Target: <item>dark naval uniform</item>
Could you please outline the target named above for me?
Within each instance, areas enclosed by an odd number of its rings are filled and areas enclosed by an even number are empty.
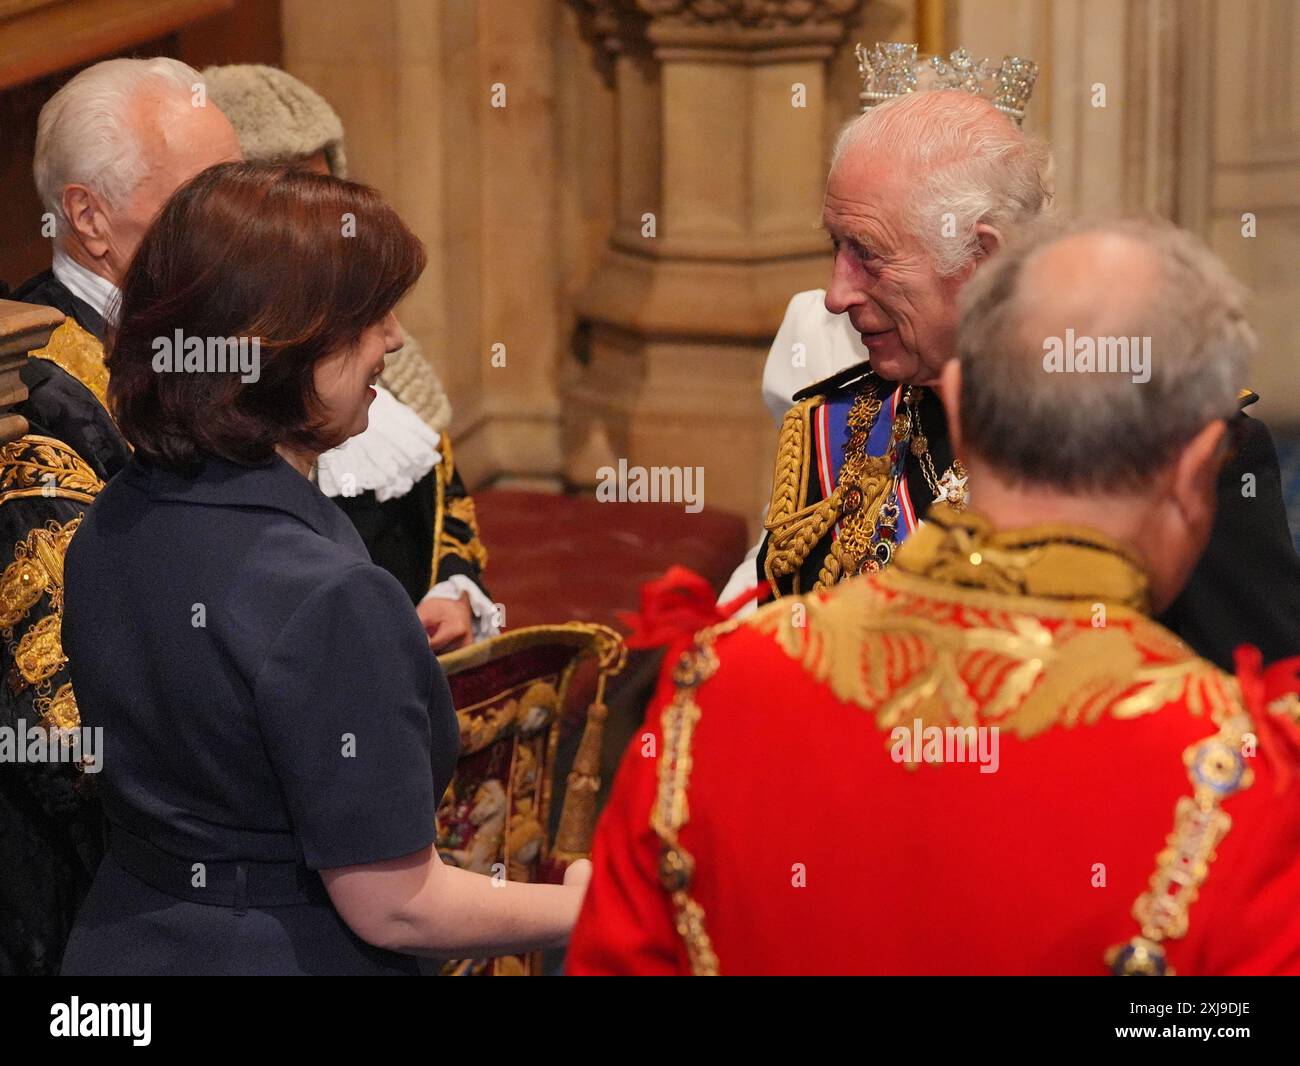
[[[865,366],[854,366],[800,391],[782,424],[765,535],[758,556],[758,581],[770,597],[824,590],[850,574],[887,568],[895,548],[916,530],[932,501],[962,496],[964,473],[954,461],[941,401],[931,390],[897,385],[881,378]],[[1243,390],[1240,410],[1231,423],[1236,452],[1220,474],[1217,518],[1211,540],[1180,598],[1157,620],[1183,638],[1194,651],[1225,669],[1233,669],[1233,649],[1246,642],[1259,648],[1266,663],[1292,656],[1300,649],[1300,563],[1287,524],[1276,451],[1266,426],[1243,411],[1259,397]]]

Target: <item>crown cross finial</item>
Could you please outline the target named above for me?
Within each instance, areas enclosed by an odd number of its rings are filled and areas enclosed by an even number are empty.
[[[1030,60],[1007,55],[996,70],[989,59],[975,59],[966,48],[955,49],[946,59],[939,56],[919,58],[917,45],[878,41],[869,53],[861,43],[855,49],[862,81],[860,100],[865,110],[893,97],[926,90],[953,89],[984,96],[999,110],[1018,124],[1022,123],[1038,72],[1037,65]]]

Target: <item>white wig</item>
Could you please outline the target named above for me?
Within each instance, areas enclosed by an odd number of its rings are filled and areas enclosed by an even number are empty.
[[[48,100],[39,114],[33,166],[34,182],[45,209],[54,215],[57,233],[64,233],[68,222],[62,208],[62,190],[71,183],[86,185],[114,209],[126,202],[147,173],[144,152],[129,117],[132,101],[142,88],[155,84],[192,96],[204,82],[201,75],[191,67],[172,58],[159,57],[148,59],[119,58],[98,63],[80,72]]]

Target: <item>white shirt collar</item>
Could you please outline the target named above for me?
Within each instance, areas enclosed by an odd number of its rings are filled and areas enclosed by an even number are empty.
[[[115,321],[120,290],[113,283],[75,261],[61,249],[55,248],[52,269],[55,276],[68,290],[95,310],[107,322]]]

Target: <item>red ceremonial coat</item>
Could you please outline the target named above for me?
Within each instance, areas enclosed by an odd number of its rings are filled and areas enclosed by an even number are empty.
[[[592,882],[570,946],[567,969],[574,974],[1105,974],[1114,968],[1201,974],[1300,972],[1300,722],[1295,696],[1281,698],[1254,672],[1239,682],[1199,658],[1145,614],[1146,577],[1118,547],[1089,531],[1057,528],[994,533],[976,516],[937,507],[885,573],[846,581],[826,593],[777,601],[744,623],[729,622],[702,633],[684,654],[671,656],[642,733],[633,740],[596,834]]]

